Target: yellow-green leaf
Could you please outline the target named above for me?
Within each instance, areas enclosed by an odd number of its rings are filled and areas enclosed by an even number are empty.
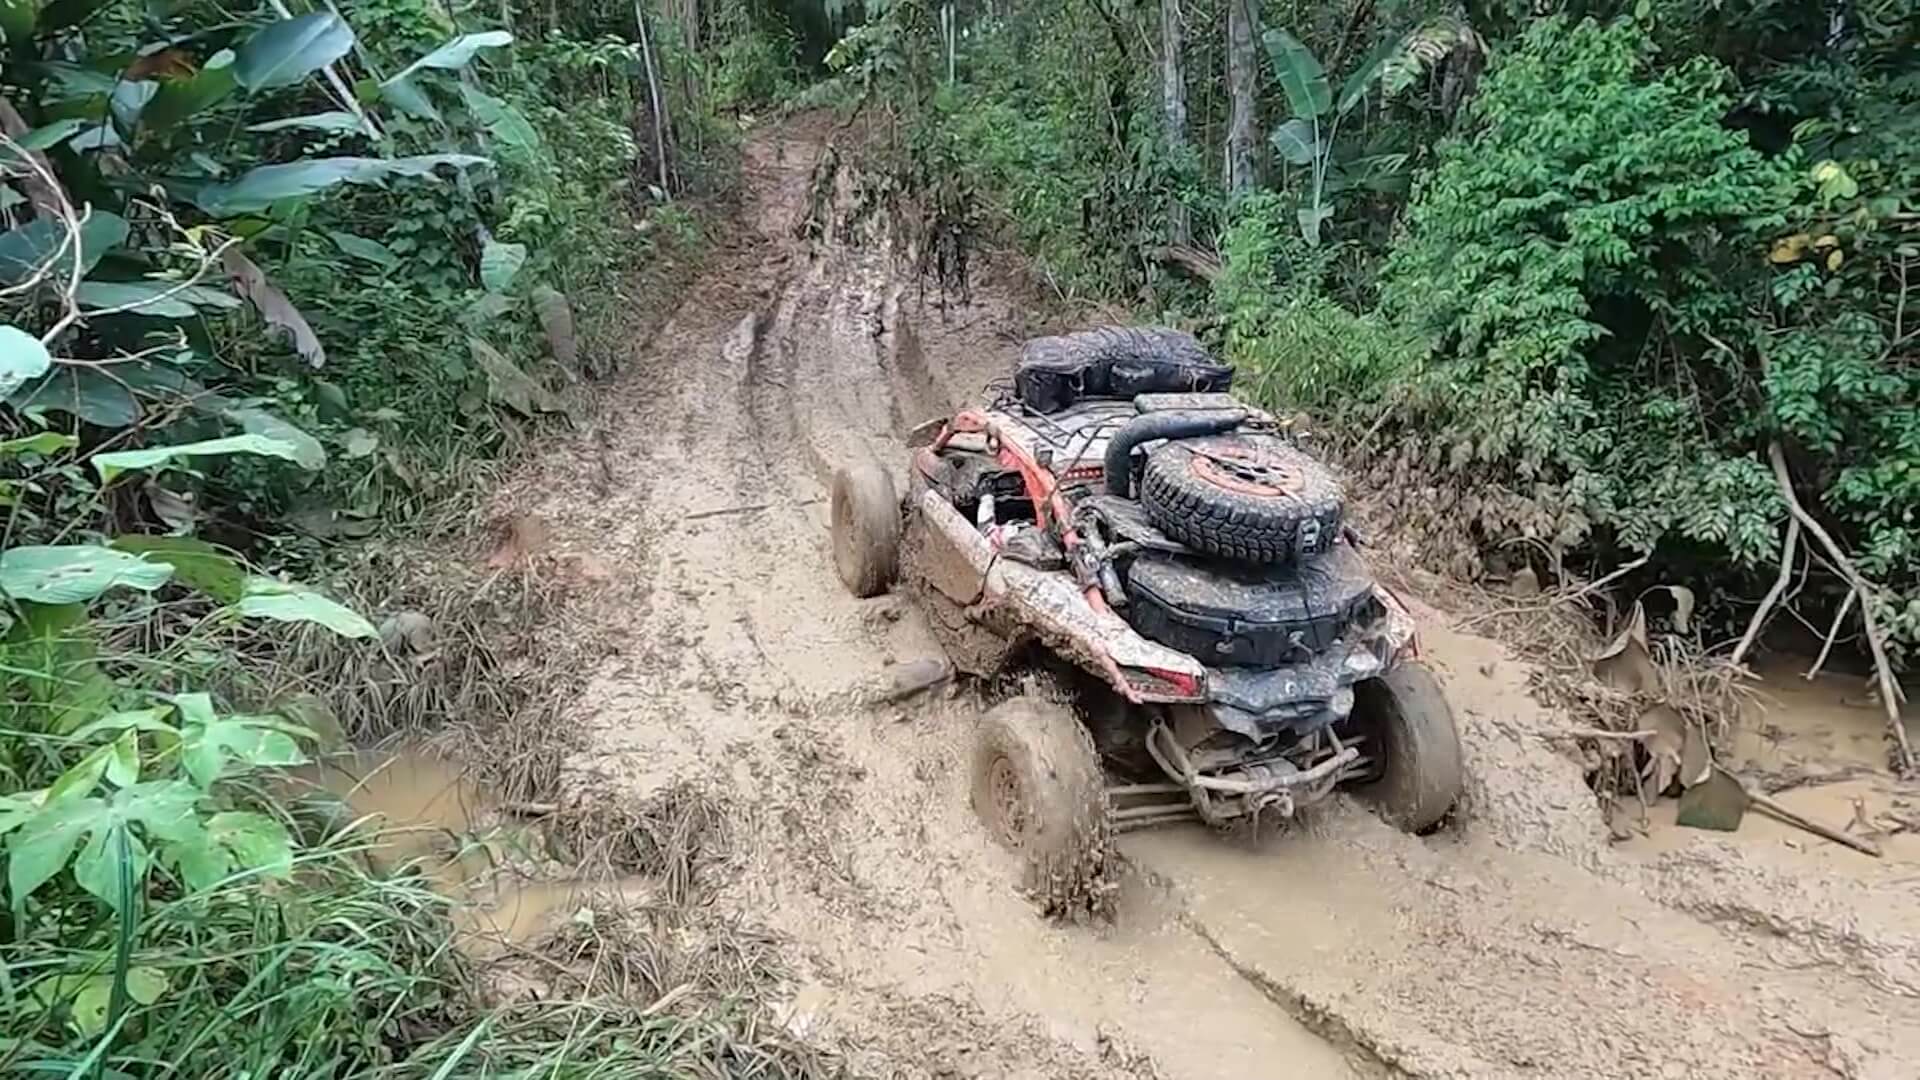
[[[258,434],[244,434],[178,445],[96,454],[90,459],[105,483],[123,472],[134,469],[151,469],[172,464],[176,459],[242,453],[276,457],[299,463],[302,456],[299,447],[290,442]]]
[[[1812,242],[1810,235],[1806,233],[1796,233],[1780,240],[1775,243],[1769,254],[1770,261],[1776,264],[1788,264],[1801,259]]]
[[[130,727],[122,732],[120,736],[106,748],[112,750],[106,762],[105,775],[110,782],[119,787],[127,787],[137,782],[139,775],[139,734],[137,729]]]
[[[256,576],[248,581],[245,595],[237,606],[240,615],[286,622],[306,622],[323,626],[345,637],[360,638],[377,636],[377,630],[359,614],[307,587]]]

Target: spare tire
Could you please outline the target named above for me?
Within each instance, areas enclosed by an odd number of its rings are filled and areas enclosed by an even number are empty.
[[[1188,546],[1220,557],[1258,563],[1281,563],[1329,551],[1339,534],[1343,511],[1343,491],[1328,468],[1280,438],[1263,435],[1231,434],[1167,442],[1149,452],[1141,479],[1140,498],[1151,520],[1166,535]]]

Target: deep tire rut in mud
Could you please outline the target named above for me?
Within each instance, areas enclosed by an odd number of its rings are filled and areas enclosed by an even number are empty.
[[[1890,912],[1911,905],[1910,865],[1848,884],[1880,905],[1841,953],[1846,929],[1823,904],[1765,888],[1735,854],[1708,854],[1693,877],[1676,858],[1634,863],[1611,851],[1578,767],[1539,735],[1565,725],[1528,697],[1524,665],[1424,611],[1425,648],[1460,716],[1471,795],[1457,822],[1434,837],[1405,837],[1345,800],[1259,842],[1187,828],[1128,835],[1114,921],[1089,927],[1048,922],[1012,888],[1018,867],[983,834],[967,805],[967,752],[984,703],[966,688],[891,705],[867,704],[896,665],[940,655],[922,617],[902,595],[853,600],[834,578],[825,529],[831,470],[869,461],[902,476],[904,430],[968,399],[1005,366],[1026,326],[1009,290],[981,284],[967,304],[933,309],[890,255],[883,221],[836,223],[821,234],[863,238],[852,245],[797,239],[830,124],[804,116],[747,138],[743,203],[721,249],[662,330],[639,342],[593,426],[548,454],[497,494],[498,513],[540,518],[559,552],[589,556],[607,572],[566,629],[604,638],[606,655],[564,715],[583,735],[566,775],[571,798],[639,803],[683,782],[699,785],[734,817],[732,850],[704,872],[714,912],[777,936],[786,970],[777,1018],[803,1039],[844,1051],[855,1075],[1088,1077],[1609,1076],[1911,1077],[1920,1053],[1915,941]],[[842,168],[837,206],[853,205]]]

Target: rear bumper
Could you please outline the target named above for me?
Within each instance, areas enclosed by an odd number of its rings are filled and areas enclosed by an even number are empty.
[[[1209,669],[1207,676],[1209,714],[1222,727],[1261,744],[1282,735],[1304,735],[1346,718],[1354,706],[1353,684],[1381,674],[1394,660],[1401,646],[1379,625],[1352,642],[1320,654],[1308,662],[1266,669],[1244,668]]]
[[[1123,698],[1138,703],[1199,704],[1215,715],[1221,726],[1261,742],[1288,731],[1309,732],[1344,717],[1352,709],[1352,684],[1379,674],[1413,647],[1413,621],[1405,606],[1386,589],[1375,586],[1384,613],[1341,643],[1302,664],[1270,668],[1208,668],[1192,655],[1149,641],[1102,603],[1096,606],[1068,573],[1039,570],[1000,556],[987,539],[936,492],[922,488],[913,504],[928,541],[927,582],[980,621],[1010,624],[1045,641],[1053,649],[1105,679]]]

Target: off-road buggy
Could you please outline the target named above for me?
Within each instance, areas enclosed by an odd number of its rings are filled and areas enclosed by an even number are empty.
[[[1389,821],[1418,832],[1440,823],[1462,789],[1461,751],[1451,713],[1434,677],[1418,663],[1413,621],[1403,603],[1373,578],[1344,519],[1342,488],[1274,416],[1230,396],[1232,369],[1216,364],[1192,336],[1160,328],[1108,328],[1027,342],[1009,379],[990,388],[990,404],[918,428],[903,501],[887,471],[871,464],[839,471],[830,497],[835,569],[856,596],[873,596],[900,582],[920,600],[957,669],[992,678],[1021,663],[1063,669],[1069,695],[1021,695],[996,706],[982,723],[972,764],[972,802],[998,840],[1024,853],[1042,883],[1058,889],[1096,874],[1111,831],[1195,817],[1215,826],[1263,816],[1285,817],[1346,785],[1373,801]]]

